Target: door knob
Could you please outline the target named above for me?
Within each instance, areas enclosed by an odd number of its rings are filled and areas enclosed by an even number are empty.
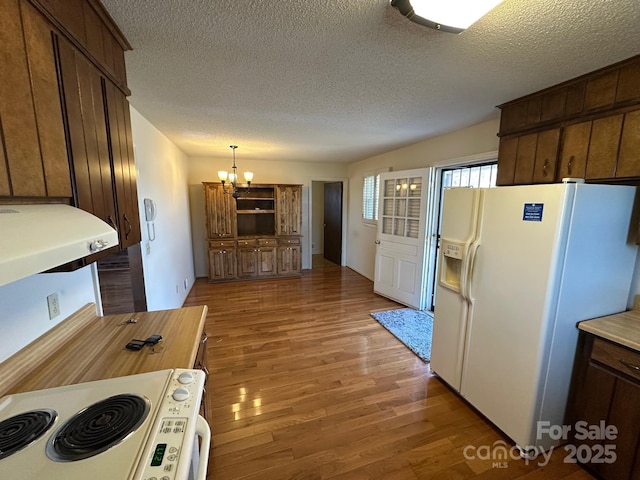
[[[375,240],[375,244],[378,245],[380,244],[380,240]]]

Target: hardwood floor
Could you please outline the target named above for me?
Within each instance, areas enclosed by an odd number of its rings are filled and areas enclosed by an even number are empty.
[[[208,480],[258,479],[263,480],[377,479],[394,480],[431,479],[588,479],[593,478],[576,465],[564,463],[565,450],[556,450],[547,466],[537,466],[542,457],[528,463],[521,459],[500,460],[472,458],[477,447],[493,447],[495,442],[509,441],[439,380],[423,362],[368,315],[373,311],[400,307],[396,303],[374,294],[371,282],[351,270],[314,258],[314,269],[303,273],[302,278],[263,280],[210,285],[203,278],[197,281],[184,305],[209,305],[207,324],[209,377],[207,388],[209,423],[213,433]]]

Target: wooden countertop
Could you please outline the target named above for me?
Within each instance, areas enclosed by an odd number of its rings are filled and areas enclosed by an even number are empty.
[[[95,304],[88,305],[0,364],[0,396],[13,392],[28,391],[171,368],[193,368],[205,322],[207,306],[198,306],[150,312],[122,314],[99,317],[95,313]],[[162,335],[163,340],[154,347],[146,346],[141,351],[131,351],[124,348],[131,339],[145,339],[154,334]]]
[[[627,347],[640,352],[640,310],[630,310],[624,312],[581,322],[577,325],[579,329],[605,339]]]

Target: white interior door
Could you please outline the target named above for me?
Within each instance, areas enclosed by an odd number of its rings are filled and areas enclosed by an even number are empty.
[[[385,173],[380,174],[379,214],[376,245],[374,291],[379,294],[411,307],[421,310],[425,308],[425,268],[424,264],[426,241],[425,229],[426,219],[427,194],[429,190],[429,168]]]

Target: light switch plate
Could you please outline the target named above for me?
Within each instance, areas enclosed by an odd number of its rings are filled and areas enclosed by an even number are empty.
[[[60,308],[58,294],[59,293],[55,292],[47,297],[48,308],[49,314],[49,318],[52,319],[60,314]]]

